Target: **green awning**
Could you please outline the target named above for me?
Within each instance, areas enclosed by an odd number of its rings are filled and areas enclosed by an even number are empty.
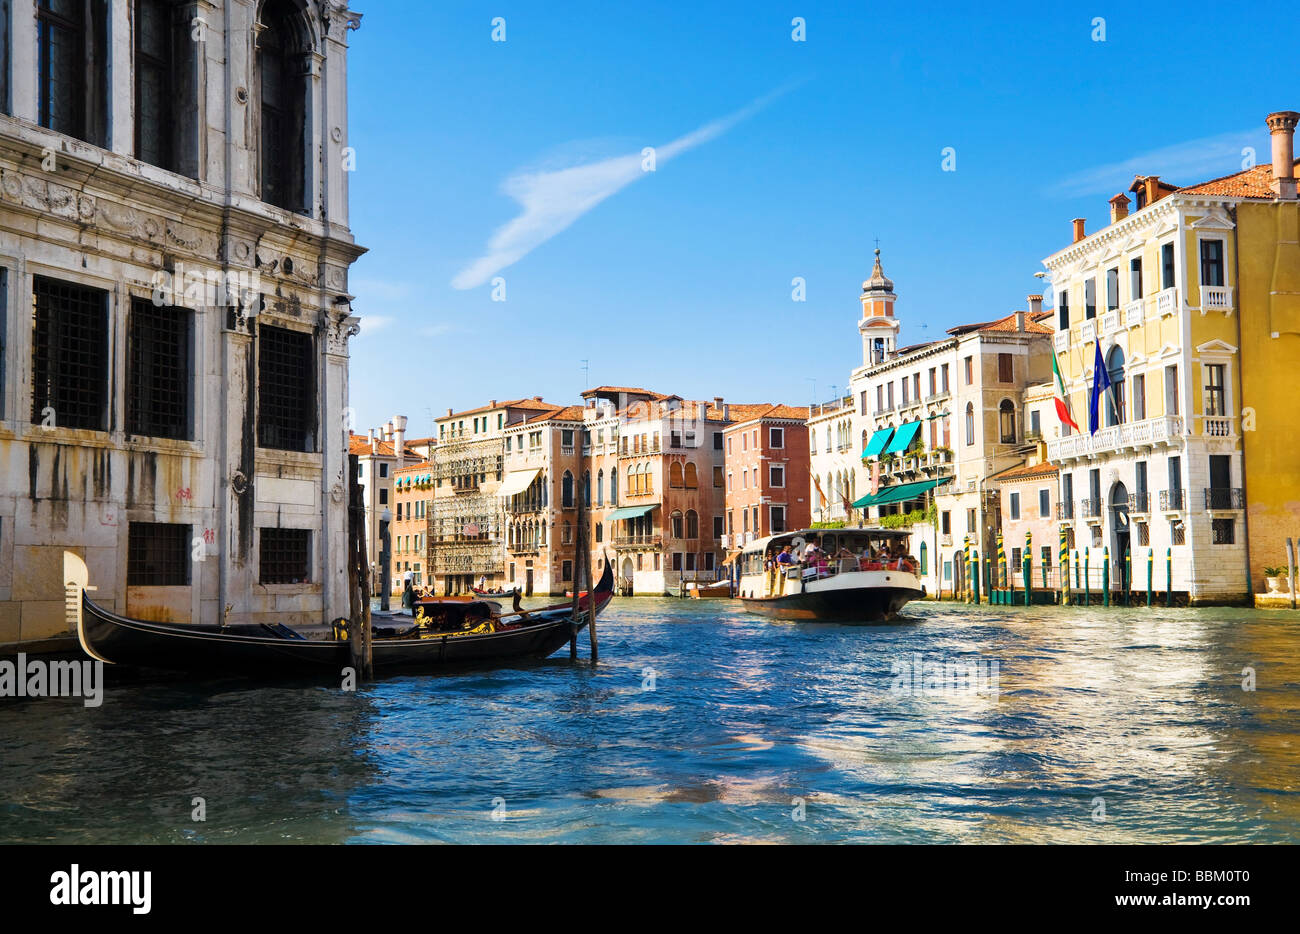
[[[869,441],[861,456],[863,458],[880,454],[885,447],[894,431],[893,427],[887,427],[874,432]]]
[[[659,506],[656,502],[648,505],[629,506],[617,508],[607,516],[606,521],[615,521],[639,518],[648,514]]]
[[[921,427],[921,422],[919,420],[905,423],[898,427],[891,442],[890,442],[884,453],[901,453],[906,451],[914,441]]]
[[[917,498],[938,486],[951,482],[953,477],[945,477],[934,480],[928,480],[902,484],[881,489],[876,494],[869,494],[856,501],[852,504],[854,508],[861,508],[905,501]]]

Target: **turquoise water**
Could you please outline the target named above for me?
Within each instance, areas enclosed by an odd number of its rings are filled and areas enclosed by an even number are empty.
[[[236,680],[110,683],[102,707],[87,710],[78,700],[29,700],[0,704],[0,842],[1101,842],[1296,842],[1300,816],[1300,616],[1283,611],[1012,608],[912,604],[904,625],[866,628],[772,622],[748,616],[731,602],[617,598],[599,622],[600,664],[570,666],[566,653],[521,669],[383,680],[351,694],[323,685],[260,686]],[[997,692],[917,691],[891,674],[895,662],[911,663],[918,652],[928,662],[997,662]],[[196,796],[203,798],[206,821],[192,820]],[[1253,670],[1256,690],[1243,691],[1243,668]]]

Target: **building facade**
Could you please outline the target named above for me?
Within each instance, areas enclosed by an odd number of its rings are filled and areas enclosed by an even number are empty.
[[[0,383],[0,596],[0,643],[28,647],[67,643],[72,621],[65,611],[65,585],[90,585],[104,607],[132,616],[160,620],[324,622],[346,613],[348,340],[359,327],[348,292],[348,269],[361,253],[347,225],[347,35],[361,20],[342,3],[298,0],[46,4],[14,0],[5,4],[0,109],[0,308],[32,311],[0,315],[5,350]],[[226,101],[223,88],[240,89],[244,96]]]
[[[731,406],[734,421],[724,429],[726,537],[723,544],[729,548],[740,548],[755,539],[792,530],[808,528],[812,520],[810,501],[810,453],[807,423],[809,408],[783,405],[746,406],[760,411],[752,414],[735,412],[738,406]]]
[[[1056,299],[1054,349],[1078,432],[1061,425],[1061,436],[1048,442],[1048,455],[1061,469],[1061,520],[1093,567],[1106,555],[1121,568],[1125,552],[1172,554],[1174,591],[1199,604],[1246,600],[1266,564],[1285,564],[1284,539],[1300,522],[1300,468],[1288,431],[1297,421],[1283,385],[1300,349],[1300,266],[1293,142],[1297,114],[1285,111],[1269,115],[1274,162],[1197,185],[1176,188],[1152,176],[1138,176],[1131,187],[1136,211],[1123,193],[1111,199],[1110,224],[1088,235],[1082,218],[1074,221],[1073,243],[1044,260]],[[1111,387],[1099,393],[1098,430],[1089,424],[1093,382],[1103,372]]]

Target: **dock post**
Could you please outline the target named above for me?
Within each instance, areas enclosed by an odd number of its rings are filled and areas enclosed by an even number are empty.
[[[1027,552],[1023,560],[1024,590],[1024,604],[1026,607],[1031,606],[1032,600],[1031,588],[1032,570],[1032,560],[1028,552]]]
[[[1108,546],[1103,547],[1103,602],[1104,606],[1109,607],[1111,602],[1110,583],[1110,558]]]
[[[1153,596],[1153,576],[1154,548],[1149,546],[1148,553],[1147,597],[1147,606],[1151,607]]]
[[[1084,549],[1083,568],[1083,580],[1085,596],[1085,606],[1091,606],[1090,585],[1090,548]]]
[[[1166,607],[1172,606],[1172,547],[1168,547],[1166,558]]]
[[[1003,588],[1007,587],[1006,558],[1002,532],[1000,528],[996,535],[996,559],[997,563],[996,578],[996,587]],[[994,589],[990,586],[990,592]]]
[[[972,576],[973,596],[973,602],[978,605],[981,601],[980,587],[981,583],[980,579],[981,569],[979,551],[977,548],[972,550],[975,572]]]
[[[1286,540],[1286,546],[1288,562],[1288,587],[1290,594],[1290,605],[1293,610],[1297,608],[1296,588],[1297,584],[1296,563],[1296,549],[1294,540],[1289,536]]]
[[[1131,605],[1132,577],[1131,557],[1132,551],[1131,546],[1125,550],[1124,594],[1124,602],[1126,606]]]

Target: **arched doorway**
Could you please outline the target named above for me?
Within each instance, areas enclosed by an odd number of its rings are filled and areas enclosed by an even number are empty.
[[[1121,482],[1116,482],[1110,492],[1113,543],[1111,548],[1112,562],[1111,572],[1112,590],[1119,590],[1126,594],[1131,590],[1131,583],[1128,579],[1129,562],[1125,560],[1130,548],[1129,500],[1125,485]]]
[[[630,557],[625,556],[623,560],[620,573],[622,588],[625,593],[631,593],[633,586],[633,563]]]

